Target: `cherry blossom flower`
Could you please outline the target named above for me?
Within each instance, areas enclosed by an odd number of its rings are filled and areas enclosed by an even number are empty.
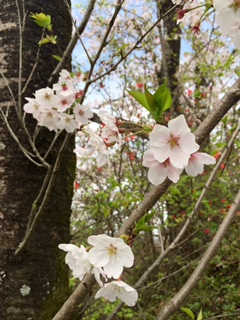
[[[40,113],[38,120],[38,125],[40,126],[44,126],[48,128],[51,132],[53,130],[57,132],[58,130],[59,117],[59,113],[56,111],[52,109],[53,110],[44,111]]]
[[[63,112],[70,108],[74,102],[75,100],[75,95],[73,92],[73,94],[66,96],[60,95],[56,96],[58,97],[58,102],[55,106],[56,108],[59,112]]]
[[[68,80],[71,79],[71,75],[66,69],[62,69],[59,75],[60,75],[59,78],[58,83],[64,83]]]
[[[66,97],[70,95],[70,96],[74,94],[75,94],[75,88],[72,79],[67,79],[65,82],[57,83],[53,85],[53,89],[55,90],[58,95],[62,95],[62,96]]]
[[[77,84],[81,82],[82,80],[83,82],[83,74],[81,72],[77,72],[74,74],[73,81],[76,85]]]
[[[82,105],[78,103],[75,106],[73,111],[76,119],[78,121],[79,125],[83,125],[88,124],[89,120],[89,119],[93,117],[93,113],[90,108],[89,105],[90,104]]]
[[[111,145],[113,143],[118,142],[121,146],[122,142],[122,137],[118,130],[118,129],[115,125],[114,130],[112,126],[110,127],[106,125],[102,128],[101,134],[101,138],[102,137],[106,144],[107,145]]]
[[[105,234],[93,236],[88,237],[88,243],[94,247],[90,249],[88,258],[91,263],[96,267],[102,267],[108,278],[112,277],[116,279],[121,275],[124,266],[126,267],[130,267],[133,265],[134,257],[131,248],[125,243],[123,239],[119,238],[114,238],[110,237]]]
[[[186,171],[188,175],[195,176],[202,173],[204,169],[204,164],[208,165],[217,163],[216,162],[216,159],[212,156],[211,156],[206,153],[196,152],[190,156],[188,164],[185,168],[185,172]]]
[[[181,115],[176,118],[169,121],[168,124],[168,128],[162,125],[156,124],[153,130],[149,135],[150,141],[150,147],[153,153],[154,158],[161,163],[165,162],[168,159],[173,166],[181,169],[188,164],[188,161],[191,154],[195,152],[199,149],[199,145],[195,141],[195,136],[191,133],[189,128],[186,122],[184,115]]]
[[[59,113],[59,121],[57,125],[58,129],[63,130],[64,128],[67,132],[71,133],[75,131],[78,127],[78,122],[74,119],[74,115],[69,115],[65,113]]]
[[[239,49],[240,49],[239,39],[240,37],[240,4],[239,0],[213,0],[213,5],[216,10],[217,14],[216,17],[216,21],[219,25],[221,30],[221,33],[226,36],[232,37],[234,45]]]
[[[99,167],[103,166],[107,161],[108,165],[110,165],[110,163],[108,151],[106,146],[104,142],[101,137],[94,133],[93,134],[92,132],[89,140],[87,146],[83,148],[77,145],[74,151],[77,155],[77,156],[81,158],[84,157],[90,157],[94,155],[95,152],[96,154],[96,159],[98,168]],[[84,130],[87,132],[91,132],[91,131],[88,127],[88,130]]]
[[[133,306],[135,305],[138,298],[138,294],[136,290],[124,282],[122,281],[112,281],[112,282],[104,284],[102,288],[98,290],[95,296],[96,299],[102,297],[111,302],[113,302],[118,298],[120,299],[129,306]]]
[[[54,92],[51,88],[47,87],[47,88],[40,89],[35,92],[35,97],[38,104],[46,108],[52,109],[50,108],[54,107],[58,102],[58,99]]]
[[[78,278],[82,280],[86,274],[87,273],[92,273],[95,277],[96,280],[100,286],[103,286],[103,282],[101,281],[100,276],[101,275],[106,279],[105,273],[104,272],[102,268],[98,268],[93,266],[88,259],[88,253],[83,245],[82,244],[79,248],[75,245],[71,244],[59,244],[58,248],[67,252],[65,259],[66,264],[67,264],[72,271],[73,277]]]
[[[58,248],[67,252],[65,259],[66,264],[67,264],[72,271],[73,277],[78,278],[82,280],[86,273],[90,272],[92,266],[87,257],[88,254],[84,246],[82,244],[80,248],[75,245],[71,244],[59,244]]]
[[[102,122],[110,127],[111,127],[111,125],[115,126],[116,121],[115,117],[113,117],[110,113],[105,110],[100,110],[98,114]]]
[[[96,155],[97,166],[99,167],[103,166],[106,162],[110,165],[109,154],[106,145],[101,137],[95,133],[89,128],[87,128],[86,130],[85,128],[85,133],[89,134],[90,136],[87,146],[84,148],[79,147],[75,149],[76,154],[81,157],[82,156],[87,156],[85,157],[93,156],[94,152]]]
[[[181,172],[182,174],[183,169],[180,169],[173,166],[170,161],[168,157],[165,161],[161,163],[155,158],[152,150],[148,150],[144,153],[143,160],[143,166],[149,167],[148,175],[148,179],[152,184],[156,185],[160,184],[167,178],[168,178],[175,183],[178,182]]]
[[[32,115],[33,117],[38,120],[40,112],[41,112],[41,107],[36,100],[37,99],[31,98],[24,98],[29,102],[27,103],[23,106],[24,111],[27,113],[33,114]]]
[[[101,132],[101,136],[104,140],[107,145],[110,144],[110,145],[115,142],[118,142],[121,146],[122,141],[122,137],[120,133],[119,132],[118,128],[116,125],[116,119],[109,113],[105,110],[100,110],[98,114],[100,118],[104,125],[104,126]]]

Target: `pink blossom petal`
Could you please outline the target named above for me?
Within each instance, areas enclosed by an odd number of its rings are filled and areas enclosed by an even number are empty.
[[[168,127],[173,135],[176,136],[178,136],[188,132],[190,132],[190,130],[185,119],[184,115],[179,115],[177,118],[173,119],[168,122]]]
[[[198,152],[196,153],[194,153],[194,155],[198,161],[202,162],[204,164],[209,165],[214,164],[216,163],[216,159],[212,156],[206,153]]]
[[[195,142],[195,137],[193,133],[189,132],[181,136],[180,140],[179,141],[179,145],[183,152],[184,152],[190,155],[191,154],[195,152],[199,149],[199,145]]]
[[[158,163],[158,162],[153,155],[153,151],[150,149],[146,151],[143,156],[143,163],[142,161],[143,166],[150,167],[152,167],[154,165]]]
[[[203,172],[204,167],[203,163],[194,162],[190,162],[185,168],[186,173],[189,175],[194,177]]]
[[[163,162],[168,159],[171,153],[171,149],[169,144],[166,144],[164,145],[160,148],[155,147],[151,147],[151,149],[153,153],[153,155],[160,163]]]
[[[164,167],[164,166],[158,163],[150,168],[148,172],[148,179],[152,184],[157,185],[161,184],[166,178],[167,176],[167,171]]]
[[[177,183],[180,177],[180,175],[183,170],[184,169],[179,169],[174,167],[171,165],[169,165],[168,168],[167,173],[168,177],[172,182]]]
[[[191,155],[184,152],[179,148],[181,147],[175,146],[171,151],[170,155],[170,159],[171,163],[174,167],[182,169],[183,168],[188,164],[188,161]]]
[[[151,146],[160,147],[161,147],[167,143],[170,137],[170,133],[168,128],[164,126],[156,124],[154,127],[154,128],[150,134],[149,135],[150,142]]]

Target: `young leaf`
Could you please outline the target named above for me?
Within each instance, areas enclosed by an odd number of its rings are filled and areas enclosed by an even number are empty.
[[[56,44],[57,42],[56,43],[57,36],[48,36],[47,34],[46,38],[44,38],[37,43],[40,45],[42,45],[48,43]]]
[[[50,15],[46,15],[43,13],[39,13],[33,14],[32,12],[31,17],[36,21],[34,22],[40,26],[40,27],[45,28],[49,31],[52,31],[51,18],[51,16]]]
[[[182,307],[181,310],[187,314],[187,316],[188,314],[190,318],[194,320],[195,318],[195,317],[192,311],[188,308]]]
[[[159,103],[159,106],[162,111],[162,112],[170,108],[172,104],[172,98],[170,92],[170,91],[167,86],[167,81],[165,78],[164,82],[158,89],[155,93],[154,96],[155,100]]]
[[[147,103],[149,107],[149,110],[154,117],[154,112],[158,107],[157,102],[154,98],[154,94],[153,96],[148,90],[145,84],[145,95]]]
[[[141,233],[139,232],[142,231],[150,231],[154,229],[155,227],[156,226],[151,226],[146,224],[151,220],[151,218],[154,216],[155,212],[152,212],[152,213],[144,215],[136,224],[136,226],[134,230],[135,234]]]
[[[56,60],[60,62],[62,59],[60,56],[56,55],[52,55],[52,57]]]
[[[203,318],[202,309],[201,309],[198,315],[197,320],[202,320]]]
[[[149,111],[150,111],[146,98],[145,94],[142,93],[138,91],[131,91],[127,90],[127,91],[131,96],[135,98],[136,102],[137,101],[145,108]]]

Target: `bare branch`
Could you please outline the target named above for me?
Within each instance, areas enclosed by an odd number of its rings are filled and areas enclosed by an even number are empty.
[[[161,20],[177,7],[177,5],[176,5],[172,7],[172,8],[162,15],[160,17],[136,42],[133,46],[125,55],[121,55],[121,57],[118,62],[115,63],[109,70],[97,77],[93,79],[88,81],[87,84],[88,85],[100,79],[109,74],[116,69],[118,65],[128,57],[134,50],[138,48],[139,45],[146,37],[158,24]]]
[[[63,155],[63,153],[68,143],[71,136],[71,134],[66,134],[65,139],[58,154],[51,176],[47,185],[47,188],[42,187],[40,191],[41,194],[44,193],[43,199],[40,206],[35,215],[30,226],[26,231],[23,241],[20,244],[18,248],[15,252],[15,256],[16,255],[20,254],[26,245],[32,233],[36,226],[37,222],[39,219],[45,207],[47,201],[50,195],[52,188],[53,187],[57,172],[58,172],[59,168]],[[41,198],[40,197],[40,193],[38,197],[37,199]],[[33,204],[37,206],[37,202]]]
[[[162,320],[167,320],[182,304],[201,278],[203,274],[207,268],[210,262],[216,253],[221,243],[233,221],[238,210],[240,205],[240,190],[235,198],[233,203],[230,208],[226,217],[221,224],[217,232],[204,255],[199,264],[190,277],[184,285],[170,302],[164,307],[162,311],[158,314],[157,319]]]
[[[139,288],[145,283],[147,279],[162,262],[167,255],[173,250],[181,244],[181,240],[185,234],[191,222],[199,213],[202,201],[210,185],[215,178],[219,168],[221,164],[224,159],[228,154],[237,136],[240,129],[240,123],[233,134],[224,151],[219,159],[203,189],[197,201],[193,210],[190,215],[185,222],[183,226],[179,232],[176,237],[168,247],[164,250],[161,238],[161,230],[159,230],[160,236],[161,247],[162,251],[156,260],[152,263],[135,284],[133,288]],[[111,320],[115,314],[121,310],[123,303],[119,303],[118,305],[112,313],[106,320]]]
[[[91,16],[96,0],[90,0],[89,3],[88,7],[86,11],[82,21],[78,28],[74,34],[68,45],[68,46],[65,51],[61,60],[53,72],[48,82],[49,87],[52,83],[53,83],[54,79],[64,67],[65,66],[73,51],[79,38],[79,37],[83,32]]]
[[[234,85],[230,88],[228,93],[219,101],[219,106],[214,109],[212,113],[209,114],[196,131],[195,133],[196,143],[200,144],[208,137],[210,133],[219,122],[224,116],[240,99],[240,80],[237,80]],[[124,223],[120,230],[119,229],[118,235],[125,234],[131,234],[131,232],[134,227],[136,222],[149,211],[166,191],[171,184],[170,180],[166,179],[161,185],[155,186],[147,193],[142,202],[132,213]]]
[[[197,143],[202,143],[208,136],[213,129],[219,122],[224,115],[230,110],[232,106],[239,101],[240,97],[240,80],[238,79],[229,91],[220,101],[218,107],[214,109],[212,113],[206,118],[200,126],[195,133]],[[126,234],[130,234],[136,223],[141,217],[151,209],[160,198],[166,191],[171,184],[171,181],[167,179],[165,182],[158,186],[154,186],[150,191],[144,198],[141,204],[132,213],[122,226],[117,235]],[[90,289],[90,285],[92,286],[95,282],[94,278],[92,274],[87,274],[84,279],[55,316],[52,320],[70,320],[75,310],[77,305],[83,301]],[[166,254],[167,250],[165,250],[163,254]],[[231,212],[234,209],[230,209]]]

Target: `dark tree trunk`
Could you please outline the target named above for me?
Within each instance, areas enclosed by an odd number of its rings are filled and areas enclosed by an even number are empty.
[[[62,304],[68,295],[68,271],[63,261],[63,256],[57,245],[69,241],[69,224],[75,165],[75,158],[72,151],[74,146],[74,137],[71,138],[63,156],[50,197],[33,233],[23,251],[17,256],[13,255],[24,236],[33,202],[38,194],[46,173],[46,169],[38,167],[28,160],[12,137],[2,118],[0,117],[0,239],[0,279],[1,283],[0,296],[0,319],[5,320],[43,320],[50,320]],[[71,21],[66,4],[64,0],[21,0],[17,1],[13,0],[4,1],[0,0],[1,9],[0,16],[0,107],[5,113],[9,106],[8,117],[10,126],[23,145],[30,150],[26,136],[18,118],[9,93],[10,87],[17,101],[19,61],[19,23],[16,2],[18,2],[22,20],[23,16],[23,5],[25,5],[26,15],[26,24],[23,36],[23,71],[22,82],[24,86],[35,62],[36,54],[42,31],[30,18],[30,14],[43,12],[52,16],[53,33],[58,36],[58,47],[48,44],[42,47],[38,65],[27,90],[24,96],[31,97],[36,90],[47,86],[47,81],[57,62],[52,58],[52,54],[61,55],[65,48],[71,36]],[[36,144],[41,152],[47,149],[53,136],[52,132],[42,129]],[[64,137],[63,133],[47,160],[53,165]],[[27,126],[31,132],[36,125],[33,119],[30,115],[27,119]],[[27,289],[31,290],[28,294]]]
[[[171,113],[173,112],[178,115],[182,112],[179,109],[179,99],[178,84],[176,76],[176,72],[178,71],[180,60],[181,38],[181,29],[177,23],[176,16],[176,11],[173,11],[165,16],[163,20],[163,24],[159,24],[158,27],[162,48],[162,57],[160,69],[156,70],[157,77],[159,81],[159,84],[162,84],[165,77],[168,81],[168,85],[171,91],[173,99],[173,107],[168,111]],[[156,0],[157,6],[157,11],[159,18],[163,14],[167,12],[172,8],[173,4],[171,0],[165,0],[160,2]]]

